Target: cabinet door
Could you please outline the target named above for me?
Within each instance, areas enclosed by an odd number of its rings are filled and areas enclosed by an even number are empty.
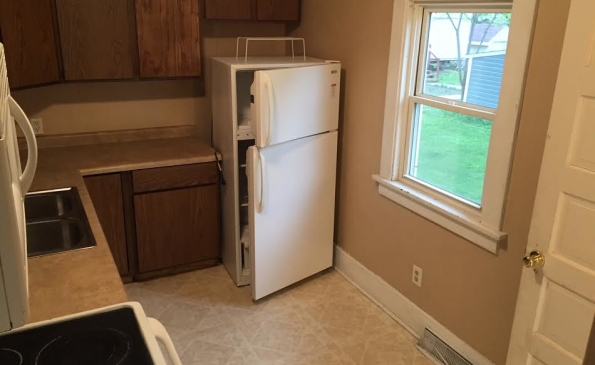
[[[252,4],[251,0],[205,0],[205,7],[206,19],[238,20],[251,20],[251,12]]]
[[[41,84],[53,83],[60,79],[56,44],[51,0],[0,0],[0,31],[1,37],[0,41],[4,44],[6,57],[9,81],[11,88],[17,88]]]
[[[257,0],[257,19],[261,21],[295,21],[299,20],[300,14],[300,0]]]
[[[125,275],[129,274],[125,224],[122,191],[122,187],[120,174],[108,174],[106,175],[101,175],[85,177],[85,184],[90,195],[104,233],[111,250],[113,257],[120,274]]]
[[[206,186],[143,194],[134,196],[139,273],[148,272],[197,262],[220,257],[219,216],[219,203],[218,184]]]
[[[136,0],[136,11],[138,46],[140,65],[140,77],[154,78],[159,77],[178,77],[199,76],[201,72],[200,56],[199,23],[199,0]]]
[[[136,51],[134,45],[134,9],[132,0],[56,0],[56,4],[58,19],[65,78],[67,80],[121,79],[131,78],[134,76],[133,55]]]

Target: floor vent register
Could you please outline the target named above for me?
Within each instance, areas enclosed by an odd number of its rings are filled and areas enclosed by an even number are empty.
[[[437,364],[448,365],[474,365],[467,360],[433,333],[426,328],[424,334],[420,339],[417,346],[420,351],[422,352]]]

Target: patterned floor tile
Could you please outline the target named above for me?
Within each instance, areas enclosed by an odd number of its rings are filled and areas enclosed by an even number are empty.
[[[196,340],[191,342],[186,350],[181,355],[181,360],[184,365],[226,365],[235,352],[236,348]]]
[[[131,300],[140,302],[148,315],[160,320],[168,330],[184,365],[381,365],[385,364],[404,365],[432,365],[430,361],[415,348],[416,339],[338,273],[330,270],[257,302],[252,301],[250,286],[237,288],[222,265],[212,268],[145,282],[126,285],[126,290]]]

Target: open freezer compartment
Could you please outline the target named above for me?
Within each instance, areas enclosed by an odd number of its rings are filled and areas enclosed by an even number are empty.
[[[236,72],[236,89],[237,111],[237,140],[254,140],[253,127],[251,121],[252,118],[251,113],[251,106],[253,98],[251,92],[251,88],[254,81],[255,71],[253,70],[244,70]]]

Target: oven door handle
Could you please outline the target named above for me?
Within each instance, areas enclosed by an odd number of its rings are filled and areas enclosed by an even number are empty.
[[[167,351],[172,364],[175,365],[182,365],[182,364],[176,351],[173,342],[170,337],[165,328],[160,322],[153,318],[147,318],[152,331],[157,339],[161,341],[164,345]]]

